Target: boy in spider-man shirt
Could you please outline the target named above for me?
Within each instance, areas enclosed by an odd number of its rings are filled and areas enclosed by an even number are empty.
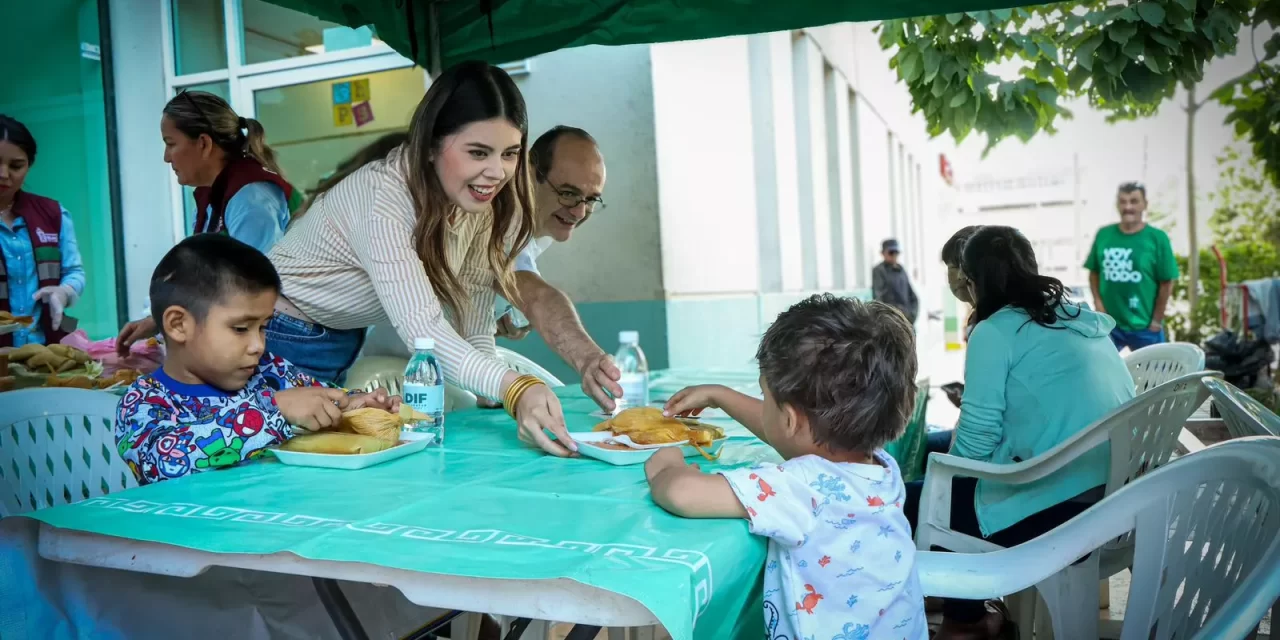
[[[763,401],[720,386],[696,386],[678,392],[665,405],[667,415],[697,415],[703,408],[720,408],[775,449],[786,462],[707,473],[687,464],[678,448],[659,449],[645,464],[653,500],[669,512],[686,518],[743,518],[749,522],[751,532],[769,539],[764,585],[765,637],[769,640],[812,638],[843,640],[926,640],[928,635],[910,528],[901,506],[906,491],[897,465],[881,448],[902,434],[914,407],[917,363],[913,328],[899,311],[879,302],[866,303],[827,295],[810,297],[781,314],[765,334],[757,352]]]
[[[118,408],[115,435],[119,452],[142,485],[217,468],[229,467],[259,456],[269,447],[286,441],[298,430],[313,431],[337,425],[343,411],[367,406],[396,411],[400,400],[384,393],[349,395],[340,389],[326,388],[284,360],[265,352],[265,325],[272,316],[281,281],[269,260],[254,248],[221,234],[201,234],[183,240],[162,259],[151,280],[150,293],[154,317],[165,337],[167,353],[163,368],[140,378],[128,389]]]

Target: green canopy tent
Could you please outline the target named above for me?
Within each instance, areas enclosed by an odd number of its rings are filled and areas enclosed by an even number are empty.
[[[613,45],[666,42],[779,31],[853,21],[862,21],[1007,8],[1031,3],[1015,0],[364,0],[270,0],[276,4],[351,27],[374,25],[381,40],[433,73],[463,60],[478,59],[494,63],[509,62],[565,48],[592,44]]]

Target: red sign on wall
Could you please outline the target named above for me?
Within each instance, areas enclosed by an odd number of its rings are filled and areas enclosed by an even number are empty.
[[[953,175],[952,168],[950,163],[944,154],[939,154],[939,171],[942,178],[948,185],[953,185]]]

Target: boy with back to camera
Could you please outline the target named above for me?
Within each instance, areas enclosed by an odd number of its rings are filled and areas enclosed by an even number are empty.
[[[151,277],[150,292],[154,317],[165,338],[166,356],[162,369],[136,379],[118,406],[115,433],[119,453],[143,485],[213,469],[229,467],[262,455],[267,448],[288,440],[297,430],[312,431],[333,427],[340,421],[342,411],[369,406],[396,412],[400,400],[383,392],[349,395],[342,390],[323,387],[284,360],[265,352],[265,325],[272,315],[281,286],[279,276],[267,257],[254,248],[223,234],[200,234],[185,239],[166,254]]]
[[[696,415],[706,408],[720,408],[779,452],[786,462],[706,474],[686,462],[677,448],[660,449],[645,465],[654,502],[673,514],[688,518],[747,518],[752,533],[770,538],[763,584],[766,638],[924,639],[928,637],[922,595],[914,566],[915,548],[902,505],[906,492],[896,462],[880,449],[903,433],[914,406],[917,367],[913,329],[901,312],[884,304],[822,295],[809,298],[780,315],[764,336],[757,352],[763,401],[720,386],[697,386],[682,390],[667,401],[666,415]]]

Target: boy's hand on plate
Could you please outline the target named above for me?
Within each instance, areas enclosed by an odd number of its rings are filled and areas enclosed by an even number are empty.
[[[685,388],[673,395],[667,402],[663,410],[663,414],[668,417],[696,417],[705,409],[720,409],[720,404],[718,400],[721,391],[727,389],[720,385],[700,385]]]
[[[646,478],[650,483],[661,473],[673,467],[680,467],[691,466],[696,469],[700,469],[697,464],[687,465],[680,447],[666,447],[657,450],[645,463]]]
[[[348,403],[345,408],[347,411],[364,408],[374,408],[393,413],[398,413],[401,405],[401,397],[391,395],[384,389],[379,388],[372,392],[353,394],[349,396]]]
[[[277,407],[288,423],[296,427],[309,431],[315,431],[332,428],[340,423],[342,412],[350,406],[350,397],[340,389],[317,387],[305,387],[279,391],[275,396]]]

